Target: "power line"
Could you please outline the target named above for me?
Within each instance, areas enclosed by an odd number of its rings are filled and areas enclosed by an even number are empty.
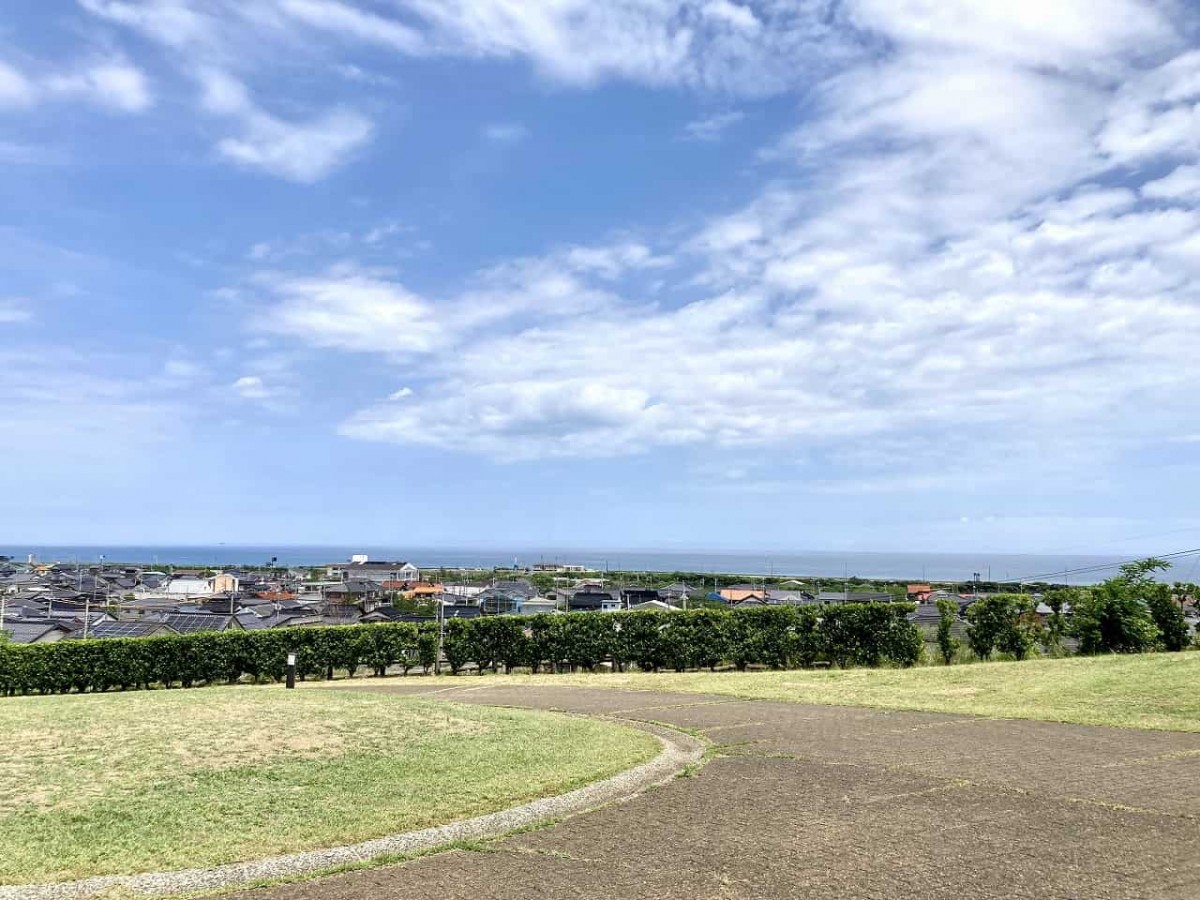
[[[1135,563],[1148,557],[1140,556],[1135,558],[1112,563],[1080,567],[1072,569],[1061,569],[1056,571],[1025,576],[1013,580],[1019,583],[1042,580],[1060,576],[1064,577],[1079,574],[1086,574],[1116,569],[1128,564]],[[1152,556],[1154,558],[1166,561],[1188,557],[1200,553],[1199,548]]]

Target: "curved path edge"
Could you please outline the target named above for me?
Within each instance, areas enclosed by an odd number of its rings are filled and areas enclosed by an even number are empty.
[[[610,777],[560,795],[539,799],[516,807],[442,825],[338,847],[304,851],[212,867],[126,875],[97,876],[74,881],[0,886],[0,900],[83,900],[117,890],[122,896],[157,897],[248,886],[290,876],[317,875],[335,868],[387,856],[432,851],[460,841],[496,838],[523,827],[533,826],[633,798],[649,787],[667,782],[704,757],[705,743],[683,732],[663,726],[608,716],[587,716],[648,732],[659,738],[663,748],[654,759]]]

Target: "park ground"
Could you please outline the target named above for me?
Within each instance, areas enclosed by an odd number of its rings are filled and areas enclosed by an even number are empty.
[[[209,689],[0,699],[0,733],[5,737],[0,762],[0,885],[220,864],[365,840],[496,811],[542,796],[555,795],[652,759],[660,747],[652,735],[608,723],[550,713],[470,707],[421,699],[350,692],[288,692],[281,687],[213,687]]]
[[[461,678],[375,681],[377,692],[429,692],[454,702],[556,709],[671,725],[710,741],[709,760],[701,769],[633,799],[567,820],[555,826],[390,867],[263,889],[237,896],[241,900],[512,900],[526,897],[685,900],[796,900],[800,898],[977,900],[1193,900],[1200,895],[1200,780],[1196,779],[1200,734],[738,698],[732,695],[543,682],[503,684],[499,679]]]
[[[45,832],[14,828],[0,848],[0,861],[11,855],[52,878],[112,869],[110,860],[137,843],[115,820],[130,801],[146,803],[137,785],[166,762],[219,779],[224,769],[206,762],[252,746],[264,771],[281,767],[318,802],[333,804],[330,816],[304,805],[321,830],[305,847],[366,838],[363,823],[392,802],[386,833],[514,804],[530,796],[531,777],[545,794],[633,765],[655,751],[612,723],[655,723],[692,733],[710,744],[704,765],[656,789],[559,823],[405,862],[239,892],[236,900],[503,900],[526,897],[731,900],[838,897],[859,900],[896,897],[1077,900],[1200,897],[1200,712],[1196,700],[1200,652],[895,670],[360,678],[306,684],[292,693],[273,686],[0,701],[0,728],[20,719],[20,703],[42,704],[43,728],[26,728],[24,747],[50,769],[41,780],[27,768],[0,782],[0,798],[41,786],[27,801],[51,816],[99,776],[108,813],[97,818],[103,840],[69,870],[55,861],[70,839],[71,817],[45,819]],[[431,779],[450,771],[442,787],[478,768],[481,773],[460,812],[434,790],[405,818],[403,805]],[[247,819],[268,838],[257,845],[259,857],[298,846],[273,844],[277,806],[267,815],[260,800],[220,810]],[[188,852],[119,869],[204,865],[221,861],[201,840]],[[180,817],[177,810],[151,804],[142,818],[155,835]],[[171,751],[141,752],[145,730],[167,728]],[[103,719],[89,701],[119,720],[163,702],[138,728]],[[392,773],[373,787],[354,781],[366,768]],[[58,849],[23,850],[68,829]],[[348,746],[364,752],[343,770],[324,768],[349,755]],[[434,763],[446,756],[443,739],[455,748],[450,769]],[[283,799],[284,822],[305,819]],[[195,810],[219,809],[202,790]],[[530,753],[534,746],[568,748],[562,752]],[[599,729],[566,733],[567,723]],[[221,847],[220,827],[212,827],[211,843]],[[228,706],[198,714],[217,699]],[[194,802],[185,790],[171,802]]]
[[[894,669],[796,670],[783,671],[655,673],[640,672],[519,675],[446,676],[436,680],[447,686],[485,678],[493,685],[597,687],[703,693],[746,699],[963,714],[979,716],[1159,730],[1200,732],[1200,651],[979,663]]]

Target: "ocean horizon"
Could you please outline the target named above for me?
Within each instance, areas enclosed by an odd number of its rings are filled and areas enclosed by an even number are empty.
[[[842,579],[848,577],[918,581],[970,581],[977,572],[980,581],[1065,581],[1078,584],[1093,583],[1108,577],[1128,556],[1069,554],[871,552],[806,551],[782,552],[679,550],[531,549],[496,550],[492,549],[317,545],[34,545],[0,545],[0,553],[22,562],[31,556],[39,562],[118,563],[212,567],[216,568],[253,565],[309,566],[348,561],[352,554],[365,553],[370,559],[412,562],[424,569],[532,566],[541,563],[581,565],[601,571],[687,572]]]

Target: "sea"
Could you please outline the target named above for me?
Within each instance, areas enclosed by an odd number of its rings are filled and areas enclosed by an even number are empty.
[[[910,553],[807,551],[784,552],[590,549],[467,549],[400,547],[249,545],[225,544],[182,546],[61,546],[12,544],[0,547],[0,554],[19,561],[60,562],[85,564],[124,563],[161,567],[169,565],[220,568],[252,565],[311,566],[348,561],[354,554],[366,554],[371,560],[410,561],[425,569],[462,568],[531,567],[540,563],[579,565],[600,571],[683,572],[840,579],[850,577],[912,581],[1046,581],[1091,584],[1111,576],[1128,557],[1089,555],[1057,555],[986,553]],[[1191,568],[1195,562],[1190,558],[1181,564]]]

